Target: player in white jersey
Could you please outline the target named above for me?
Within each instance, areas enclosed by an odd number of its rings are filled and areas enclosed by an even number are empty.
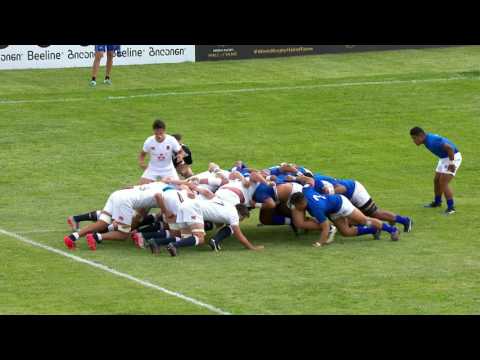
[[[135,186],[133,188],[120,190],[116,191],[109,196],[104,208],[99,217],[98,221],[83,228],[69,235],[64,237],[64,243],[68,248],[73,249],[76,247],[75,241],[81,237],[86,236],[87,243],[90,249],[95,250],[96,244],[104,240],[124,240],[129,237],[131,229],[132,219],[136,210],[143,210],[147,212],[152,208],[158,207],[158,199],[160,195],[169,185],[161,182],[156,182],[148,184]],[[108,230],[110,231],[102,235],[100,232],[104,232]]]
[[[195,199],[197,195],[186,186],[178,186],[177,188],[169,187],[165,188],[161,193],[157,194],[157,200],[161,213],[159,214],[163,221],[168,224],[168,230],[163,227],[154,232],[149,231],[143,232],[145,231],[138,232],[136,231],[132,232],[132,238],[136,246],[140,248],[144,248],[145,242],[153,238],[178,237],[180,236],[180,228],[176,223],[176,217],[180,204],[191,199]]]
[[[211,199],[220,186],[227,184],[230,180],[229,181],[230,172],[221,169],[218,165],[214,163],[210,163],[207,171],[197,174],[185,180],[179,180],[167,178],[164,181],[167,183],[177,185],[185,185],[189,186],[191,190],[196,192],[201,198],[206,199]]]
[[[153,124],[154,135],[147,138],[139,155],[139,165],[144,171],[139,183],[142,184],[149,183],[165,177],[169,177],[173,179],[179,179],[178,174],[172,161],[172,157],[175,153],[178,162],[182,162],[185,155],[186,155],[178,141],[173,136],[166,134],[166,124],[161,120],[156,120]],[[145,165],[145,158],[148,153],[150,158],[148,166]]]
[[[167,249],[171,256],[176,256],[178,248],[183,247],[204,245],[205,240],[204,220],[227,225],[233,235],[249,250],[261,250],[264,246],[256,246],[252,245],[241,231],[239,224],[245,218],[249,216],[249,210],[245,205],[241,204],[233,205],[216,197],[211,200],[194,200],[182,203],[179,208],[176,220],[181,229],[182,240],[176,241],[172,238],[167,246]],[[166,243],[170,240],[166,239]]]
[[[238,172],[232,172],[229,178],[231,180],[226,184],[221,186],[215,193],[215,196],[220,199],[233,205],[242,204],[250,207],[253,201],[253,195],[259,183],[257,181],[257,172],[252,172],[250,176],[249,180],[247,180]]]

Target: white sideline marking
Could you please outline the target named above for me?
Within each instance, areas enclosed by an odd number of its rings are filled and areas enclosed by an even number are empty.
[[[21,231],[16,231],[16,234],[24,234],[41,233],[49,233],[56,232],[60,232],[63,230],[52,230],[44,229],[46,230],[39,229],[41,230],[37,230]]]
[[[134,95],[118,96],[110,96],[103,98],[69,98],[47,99],[15,100],[0,100],[0,105],[17,104],[40,103],[71,102],[82,101],[111,100],[120,100],[136,98],[149,97],[174,96],[182,96],[221,94],[242,93],[268,91],[297,90],[325,88],[378,85],[427,83],[452,81],[457,80],[477,80],[480,78],[462,77],[453,77],[449,78],[442,78],[411,80],[390,80],[378,81],[356,82],[322,84],[297,86],[269,87],[247,88],[203,91],[175,92],[151,93]]]
[[[55,248],[33,241],[15,233],[4,230],[0,228],[0,233],[10,237],[12,237],[23,242],[49,251],[69,258],[75,261],[95,267],[113,274],[130,280],[147,287],[152,288],[194,304],[198,306],[206,308],[218,314],[225,315],[231,315],[231,314],[213,306],[189,297],[177,292],[172,291],[154,284],[147,281],[136,278],[128,274],[120,272],[104,265],[70,254]]]
[[[70,102],[81,101],[90,100],[87,98],[59,98],[57,99],[40,99],[20,100],[2,100],[1,99],[0,104],[14,104],[33,103],[43,103],[64,102]]]
[[[352,86],[377,85],[411,83],[438,82],[469,79],[464,77],[454,77],[450,78],[441,78],[417,80],[392,80],[378,81],[358,82],[338,83],[294,86],[274,87],[245,88],[237,89],[216,90],[206,91],[178,92],[155,93],[123,96],[110,96],[106,98],[109,100],[118,100],[145,97],[172,96],[183,95],[200,95],[221,94],[238,93],[253,92],[266,91],[289,90],[316,89],[317,88],[342,87]]]

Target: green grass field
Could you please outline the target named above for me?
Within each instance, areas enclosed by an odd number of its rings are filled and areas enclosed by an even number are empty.
[[[67,252],[62,237],[70,232],[65,222],[67,215],[102,208],[109,194],[120,187],[137,182],[141,174],[136,157],[156,117],[166,120],[169,133],[180,132],[193,152],[195,172],[203,171],[211,160],[230,168],[238,158],[255,168],[267,167],[283,161],[295,162],[331,176],[361,180],[380,207],[414,218],[415,230],[392,243],[385,234],[382,239],[337,237],[335,244],[319,250],[310,246],[317,236],[313,233],[295,238],[288,227],[258,227],[258,209],[242,227],[252,243],[266,245],[263,252],[248,252],[233,238],[226,241],[223,252],[215,254],[208,248],[184,249],[176,259],[164,253],[157,257],[134,247],[132,241],[107,243],[92,253],[82,240],[75,254],[235,314],[480,314],[480,254],[478,208],[480,202],[478,152],[480,105],[480,46],[441,49],[411,50],[257,60],[114,67],[112,87],[100,84],[94,90],[88,86],[90,68],[0,72],[0,228]],[[207,314],[212,312],[196,305],[0,234],[0,314]],[[454,184],[457,213],[447,218],[442,210],[422,208],[433,196],[433,177],[437,159],[423,147],[415,147],[409,136],[409,129],[417,125],[450,138],[460,147],[464,160]]]

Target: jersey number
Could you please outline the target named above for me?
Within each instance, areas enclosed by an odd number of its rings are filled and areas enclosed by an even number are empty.
[[[320,201],[320,199],[324,199],[325,201],[326,197],[325,196],[319,195],[313,195],[313,197],[316,201]]]

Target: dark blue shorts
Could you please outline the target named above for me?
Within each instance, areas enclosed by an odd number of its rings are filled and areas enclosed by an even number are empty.
[[[95,45],[95,52],[116,51],[120,51],[120,45]]]

